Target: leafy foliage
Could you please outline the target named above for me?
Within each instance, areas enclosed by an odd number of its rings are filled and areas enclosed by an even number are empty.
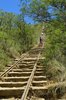
[[[47,27],[46,32],[46,37],[47,35],[46,41],[46,45],[45,43],[46,47],[46,49],[49,51],[45,51],[49,53],[47,54],[48,58],[47,56],[48,59],[50,56],[50,60],[52,58],[57,58],[58,60],[60,56],[60,60],[64,54],[64,56],[66,56],[64,52],[66,52],[65,47],[66,49],[66,39],[65,41],[66,36],[66,32],[65,25],[64,24],[60,24],[62,23],[56,20],[55,20],[51,22],[50,22]]]
[[[66,0],[23,0],[25,1],[20,0],[21,2],[21,8],[22,14],[23,12],[25,16],[26,15],[31,16],[35,21],[44,22],[42,21],[52,20],[54,17],[56,19],[57,18],[61,20],[63,17],[64,21],[66,17]]]
[[[34,25],[26,24],[27,23],[23,20],[23,16],[21,15],[16,15],[12,13],[8,13],[3,11],[0,11],[0,60],[1,66],[0,64],[1,68],[0,69],[3,69],[4,66],[8,64],[8,62],[12,62],[11,61],[18,56],[20,56],[21,53],[25,52],[31,48],[32,47],[33,47],[36,42],[35,43],[36,39],[36,37],[34,40],[34,38],[36,34],[33,33],[35,33],[35,29]]]

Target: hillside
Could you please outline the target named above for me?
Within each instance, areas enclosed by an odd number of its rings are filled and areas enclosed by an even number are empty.
[[[37,40],[40,38],[38,37],[41,32],[41,25],[35,24],[37,25],[33,25],[27,24],[21,19],[19,18],[22,16],[18,15],[18,16],[11,13],[3,12],[5,11],[0,11],[0,70],[3,70],[5,67],[6,66],[12,63],[14,59],[19,57],[23,52],[25,52],[31,48],[36,44],[39,42]]]
[[[43,42],[44,46],[42,54],[43,58],[44,57],[46,58],[42,61],[42,65],[44,69],[44,73],[51,82],[62,82],[62,83],[66,81],[66,1],[61,0],[55,1],[57,0],[23,0],[25,1],[20,0],[21,3],[20,8],[20,14],[16,14],[18,15],[8,12],[10,13],[0,10],[0,71],[4,71],[7,67],[7,66],[13,64],[15,59],[20,57],[20,55],[28,51],[33,47],[37,45],[38,47],[39,45],[41,33],[43,33]],[[60,99],[66,99],[66,87],[63,83],[62,85],[57,86],[55,90],[60,97]],[[36,22],[33,24],[27,24],[27,22],[25,20],[25,16],[32,18],[33,22],[34,21]],[[49,92],[49,95],[52,91],[53,96],[55,96],[52,88],[50,88],[48,92]]]

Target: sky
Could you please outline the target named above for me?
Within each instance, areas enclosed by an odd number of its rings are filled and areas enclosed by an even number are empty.
[[[1,9],[8,12],[12,12],[18,14],[19,14],[20,11],[18,10],[20,9],[19,6],[19,0],[0,0],[0,9]]]
[[[16,14],[20,14],[20,9],[19,4],[20,4],[19,0],[0,0],[0,10],[3,10],[8,12],[12,12]],[[31,18],[27,17],[26,16],[25,21],[28,23],[32,23],[33,25],[34,22]]]
[[[20,14],[20,8],[19,3],[20,5],[20,0],[0,0],[0,10],[3,10],[8,12],[12,12],[16,14]],[[29,17],[25,17],[25,21],[28,23],[34,24],[34,21]],[[52,12],[52,8],[50,7],[48,11],[51,13]],[[53,18],[54,18],[54,17],[53,16]]]

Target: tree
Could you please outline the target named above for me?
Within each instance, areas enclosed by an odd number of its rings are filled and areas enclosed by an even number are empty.
[[[31,17],[36,21],[41,21],[39,22],[44,21],[50,19],[50,13],[48,11],[48,7],[40,0],[30,0],[32,1],[28,0],[30,1],[24,2],[23,1],[21,9],[22,13],[25,13],[23,14],[27,15]],[[27,0],[25,0],[25,1],[26,1]]]
[[[6,31],[11,30],[14,26],[15,14],[11,13],[3,12],[5,11],[0,11],[0,29]]]
[[[42,22],[43,21],[52,20],[52,18],[56,18],[61,19],[61,18],[65,20],[66,16],[66,0],[25,0],[22,2],[21,9],[22,13],[24,13],[24,14],[29,16],[33,18],[34,20]]]

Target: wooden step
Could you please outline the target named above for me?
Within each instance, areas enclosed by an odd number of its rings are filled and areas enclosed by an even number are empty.
[[[23,92],[25,88],[26,87],[20,87],[14,88],[16,87],[10,88],[1,88],[0,86],[0,98],[9,97],[7,98],[12,97],[21,97]],[[31,88],[33,92],[39,93],[40,91],[44,92],[43,93],[47,91],[49,89],[46,87],[34,87],[32,86]],[[37,94],[39,95],[41,94]]]
[[[38,97],[43,97],[44,99],[44,95],[46,95],[48,91],[48,88],[45,86],[32,86],[31,89],[32,93],[33,93]]]
[[[25,87],[16,88],[14,87],[12,88],[0,88],[0,98],[9,97],[21,97],[23,92],[25,88]]]
[[[45,68],[41,65],[37,65],[37,68],[43,68],[41,69]]]
[[[20,82],[24,81],[28,81],[29,77],[5,77],[2,79],[3,81],[12,82],[10,81],[16,82],[20,81]]]
[[[15,72],[27,72],[25,71],[30,72],[33,70],[29,68],[20,68],[22,69],[18,68],[20,69],[13,69],[10,71]],[[43,71],[43,69],[39,68],[37,68],[36,71]]]
[[[24,62],[24,61],[21,63],[21,62],[18,64],[24,64],[29,65],[30,64],[34,64],[36,62],[32,61],[34,62],[30,61],[32,62]]]
[[[30,73],[27,69],[27,71],[24,70],[23,72],[14,72],[12,71],[7,74],[12,75],[13,74],[17,75],[21,74],[22,75],[27,75],[25,74],[30,75],[32,71],[32,69]],[[43,74],[45,73],[42,71],[37,71],[34,73],[40,75]]]
[[[15,81],[13,82],[22,81],[26,81],[30,78],[27,76],[22,77],[24,76],[20,77],[5,77],[4,76],[3,81]],[[37,80],[35,81],[40,80],[46,80],[46,76],[34,76],[34,80]]]
[[[0,82],[0,87],[22,87],[26,85],[27,83],[27,81],[23,82]]]
[[[42,81],[33,81],[32,84],[34,86],[44,86],[49,82],[46,80]]]
[[[36,71],[43,71],[44,73],[43,69],[39,68],[37,68]]]
[[[39,81],[43,80],[46,80],[47,77],[45,76],[34,76],[34,80],[36,81],[41,80]]]
[[[23,82],[0,82],[0,87],[22,87],[26,85],[27,83],[27,81]],[[37,85],[38,86],[39,85],[40,86],[47,83],[47,81],[33,81],[32,83],[33,85]]]
[[[34,61],[38,58],[34,57],[36,58],[25,58],[22,60],[27,61]],[[38,60],[44,60],[45,58],[46,57],[42,57]]]
[[[38,76],[43,75],[44,75],[44,72],[42,71],[36,71],[34,75]]]
[[[17,65],[20,67],[18,68],[33,68],[34,64],[28,64],[30,65],[22,64]]]
[[[13,69],[10,71],[15,72],[27,72],[25,71],[30,72],[32,71],[32,69],[24,68],[22,69]]]
[[[33,63],[20,63],[17,65],[22,66],[29,66],[27,65],[31,66],[35,64]]]
[[[31,86],[31,89],[34,90],[47,90],[49,89],[45,86],[39,86],[41,87],[35,86]]]
[[[8,76],[12,77],[11,76],[15,77],[16,76],[30,76],[31,72],[10,72],[9,71]]]
[[[27,83],[27,81],[23,82],[2,82],[4,83],[0,82],[0,86],[3,87],[21,87],[26,85]],[[32,85],[35,86],[45,86],[43,85],[47,84],[47,81],[33,81]]]
[[[31,57],[29,58],[35,58],[36,57],[37,59],[38,54],[36,53],[30,53],[28,57],[27,58]],[[37,55],[36,56],[36,54],[37,54]]]

